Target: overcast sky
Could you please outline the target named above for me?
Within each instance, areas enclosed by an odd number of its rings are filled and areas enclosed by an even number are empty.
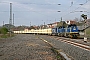
[[[31,25],[39,25],[44,24],[44,21],[46,25],[47,24],[52,23],[56,21],[58,22],[59,20],[60,22],[61,16],[64,21],[67,20],[72,20],[76,18],[80,19],[80,15],[83,14],[87,14],[89,19],[90,17],[90,0],[0,0],[0,26],[4,25],[3,24],[3,20],[5,24],[8,24],[9,23],[10,15],[10,3],[12,3],[12,14],[13,12],[15,16],[14,17],[14,24],[17,26],[23,25],[30,26],[30,21],[31,23]],[[85,11],[83,12],[77,12],[79,11]],[[60,4],[62,5],[57,5]],[[82,4],[84,5],[79,5]],[[59,11],[61,12],[56,12]]]

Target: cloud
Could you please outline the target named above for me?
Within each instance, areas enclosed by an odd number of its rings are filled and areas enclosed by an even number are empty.
[[[88,10],[90,10],[90,2],[89,2],[82,7]]]
[[[10,1],[2,1],[2,3],[13,3],[11,4],[17,7],[17,8],[21,8],[26,9],[30,11],[34,11],[32,7],[31,8],[28,6],[27,5],[16,2]]]
[[[67,18],[74,19],[74,18],[79,16],[82,14],[78,12],[74,13],[71,13],[69,12],[82,10],[87,11],[85,10],[89,11],[90,9],[90,5],[89,7],[90,3],[90,2],[89,2],[81,7],[77,9],[75,9],[81,5],[78,4],[83,3],[85,3],[85,0],[84,1],[80,0],[40,0],[41,1],[35,0],[0,0],[0,9],[1,7],[0,11],[4,11],[5,11],[5,10],[9,12],[3,12],[3,13],[1,12],[0,17],[1,19],[0,22],[2,22],[1,20],[5,20],[9,19],[9,13],[10,15],[9,10],[9,6],[11,2],[13,7],[13,12],[15,15],[15,23],[19,25],[20,24],[26,24],[27,26],[27,22],[29,24],[28,20],[29,21],[35,22],[33,23],[36,24],[42,24],[42,22],[40,21],[44,20],[42,21],[51,20],[51,22],[55,21],[55,19],[58,20],[60,20],[61,17],[63,17],[63,19],[69,19]],[[71,2],[73,1],[73,5],[71,7]],[[59,10],[62,11],[58,13],[57,11]],[[35,21],[39,20],[38,21],[38,22]],[[57,5],[60,4],[62,5]],[[3,8],[2,6],[3,4]],[[4,17],[6,18],[3,18]]]

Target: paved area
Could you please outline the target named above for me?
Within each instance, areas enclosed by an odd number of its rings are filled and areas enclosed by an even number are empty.
[[[36,35],[24,34],[20,34],[22,35],[18,35],[14,37],[5,39],[0,39],[0,60],[57,60],[55,55],[52,51],[50,46],[49,48],[49,45],[35,36]]]

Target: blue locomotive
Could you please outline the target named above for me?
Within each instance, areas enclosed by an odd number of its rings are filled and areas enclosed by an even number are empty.
[[[52,34],[60,36],[63,36],[73,38],[78,38],[79,37],[79,33],[78,28],[75,24],[70,24],[72,25],[68,25],[66,28],[62,26],[63,27],[53,28],[52,29]]]

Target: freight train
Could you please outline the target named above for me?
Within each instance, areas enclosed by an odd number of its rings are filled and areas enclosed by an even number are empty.
[[[23,31],[14,31],[14,33],[23,33],[36,34],[40,34],[53,35],[66,37],[75,38],[79,38],[80,34],[79,33],[78,27],[74,24],[70,24],[72,25],[68,25],[66,28],[62,26],[62,27],[51,28],[43,29],[38,29],[34,30],[36,29],[29,30],[27,29]]]

